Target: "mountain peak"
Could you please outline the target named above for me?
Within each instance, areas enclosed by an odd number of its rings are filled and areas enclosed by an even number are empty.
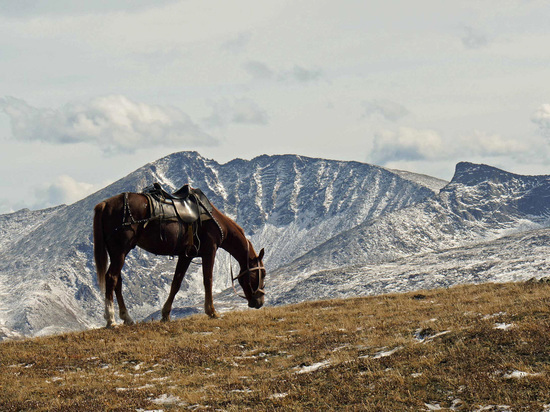
[[[490,181],[497,183],[507,181],[511,179],[520,177],[521,176],[484,164],[478,164],[467,162],[459,162],[456,166],[455,173],[451,181],[453,183],[459,183],[470,186],[476,185],[483,182]]]

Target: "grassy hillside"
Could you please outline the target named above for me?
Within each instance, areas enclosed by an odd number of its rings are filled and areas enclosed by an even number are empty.
[[[450,289],[344,300],[326,301],[224,314],[222,319],[212,320],[202,315],[168,323],[156,322],[111,330],[97,330],[0,344],[0,410],[111,410],[126,411],[149,410],[350,410],[481,410],[550,410],[550,286],[539,283],[457,286]]]

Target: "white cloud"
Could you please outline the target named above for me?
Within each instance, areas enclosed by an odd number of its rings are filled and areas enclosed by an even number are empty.
[[[479,31],[467,25],[464,29],[464,33],[461,39],[462,43],[465,48],[472,49],[477,49],[486,46],[488,43],[488,37]]]
[[[322,76],[322,71],[319,69],[311,69],[296,65],[289,69],[283,70],[275,70],[273,69],[263,62],[251,60],[247,62],[243,65],[245,71],[255,79],[264,80],[276,79],[282,82],[289,82],[308,83],[320,79]]]
[[[232,121],[236,123],[240,123],[259,124],[263,125],[268,123],[268,116],[266,112],[262,109],[253,101],[249,99],[237,99],[233,107],[232,117]]]
[[[371,158],[375,163],[383,165],[391,161],[400,160],[415,160],[434,159],[441,155],[444,150],[443,141],[437,132],[430,130],[419,130],[410,128],[401,127],[397,131],[383,130],[375,134],[373,144],[373,150],[371,154]]]
[[[389,121],[394,122],[399,120],[409,114],[409,111],[403,106],[397,103],[384,99],[375,99],[363,103],[364,109],[364,117],[379,116]]]
[[[0,198],[0,214],[5,214],[14,212],[16,210],[8,199],[4,198]]]
[[[247,98],[240,98],[232,101],[226,100],[221,100],[212,104],[212,114],[205,120],[208,125],[212,127],[225,127],[232,123],[237,124],[266,125],[269,121],[269,117],[266,111],[262,109],[259,105],[252,100]]]
[[[317,80],[321,78],[322,74],[321,70],[317,69],[309,69],[296,65],[295,65],[289,70],[284,72],[279,76],[283,80],[292,80],[303,83],[309,82]]]
[[[475,131],[468,135],[462,136],[456,140],[453,146],[456,153],[462,153],[463,155],[484,156],[492,157],[513,155],[524,152],[528,150],[528,146],[525,142],[507,138],[497,134],[490,134],[479,131]]]
[[[436,161],[447,160],[458,161],[473,158],[483,158],[514,157],[527,153],[530,147],[528,143],[504,137],[497,134],[490,134],[478,131],[453,138],[444,138],[434,130],[420,130],[412,128],[401,127],[396,130],[381,130],[375,134],[373,142],[373,149],[370,157],[373,162],[383,165],[398,161]]]
[[[58,0],[45,2],[40,0],[20,0],[16,1],[6,0],[0,0],[0,14],[9,16],[20,17],[32,17],[40,15],[68,15],[96,13],[106,13],[123,11],[128,12],[156,7],[164,3],[173,3],[178,0],[159,0],[152,2],[149,0],[132,0],[132,2],[116,0],[96,0],[92,2],[85,2],[70,0]]]
[[[52,183],[43,185],[35,190],[36,203],[36,207],[42,208],[62,204],[70,204],[79,200],[100,189],[100,185],[95,185],[78,181],[67,175],[60,176]]]
[[[274,72],[264,63],[257,61],[247,61],[243,66],[246,72],[254,78],[264,80],[270,79],[274,77]]]
[[[221,47],[222,51],[228,51],[234,53],[240,53],[245,51],[252,37],[250,32],[243,32],[223,43]]]
[[[58,144],[86,142],[97,145],[104,153],[131,153],[140,148],[156,146],[190,145],[197,146],[212,145],[217,143],[215,139],[204,132],[183,112],[176,107],[150,105],[133,101],[121,95],[110,95],[92,99],[88,102],[67,104],[60,109],[41,109],[30,106],[25,101],[11,97],[0,99],[0,109],[8,115],[11,121],[13,137],[23,141],[40,141]]]
[[[550,140],[550,104],[542,104],[536,111],[532,116],[532,120],[539,128],[542,135]]]

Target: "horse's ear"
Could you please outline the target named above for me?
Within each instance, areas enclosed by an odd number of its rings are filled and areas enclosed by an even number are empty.
[[[261,260],[263,259],[264,253],[264,249],[263,247],[260,251],[259,256],[258,254],[258,259]]]

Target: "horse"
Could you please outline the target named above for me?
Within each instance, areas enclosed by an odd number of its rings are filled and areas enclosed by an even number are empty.
[[[177,263],[169,295],[161,311],[163,321],[169,321],[173,302],[188,268],[194,257],[201,257],[205,297],[204,306],[206,314],[213,319],[219,317],[214,307],[212,293],[214,260],[219,247],[225,250],[240,264],[240,272],[235,278],[231,272],[232,281],[238,280],[242,288],[249,307],[259,309],[264,305],[264,281],[266,273],[263,263],[264,248],[257,254],[240,226],[212,205],[211,219],[203,221],[195,234],[189,233],[190,228],[178,221],[164,221],[152,218],[148,197],[143,194],[126,192],[116,195],[97,204],[94,209],[93,229],[94,249],[94,259],[96,264],[97,278],[100,288],[105,297],[105,318],[108,328],[115,325],[115,317],[113,291],[116,296],[119,308],[119,315],[125,324],[133,324],[123,299],[121,271],[128,253],[137,246],[156,255],[178,256]],[[188,252],[194,235],[198,237],[192,253]]]

